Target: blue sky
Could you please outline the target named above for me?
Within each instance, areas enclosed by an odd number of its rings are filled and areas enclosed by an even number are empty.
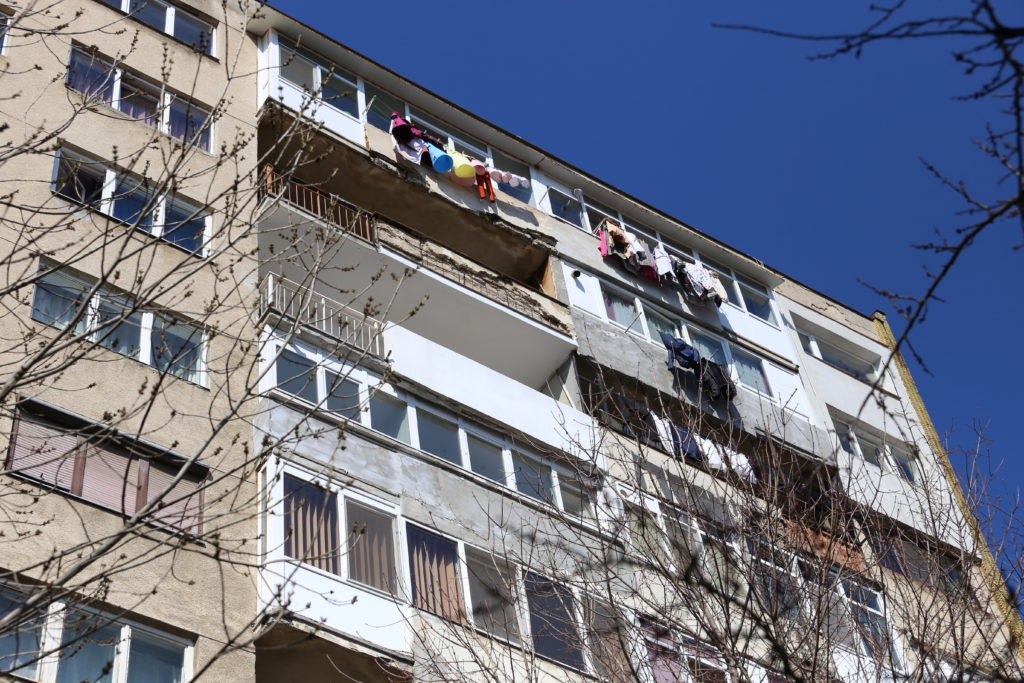
[[[411,3],[328,3],[293,0],[274,2],[277,7],[475,113],[809,285],[864,312],[882,308],[898,331],[901,322],[886,301],[858,281],[896,292],[919,293],[927,285],[926,267],[938,261],[910,247],[958,226],[960,203],[922,167],[921,158],[994,198],[997,174],[973,143],[997,109],[992,103],[953,101],[972,86],[950,55],[949,42],[879,45],[858,59],[808,62],[818,45],[714,28],[711,23],[751,23],[797,31],[826,33],[858,28],[868,22],[867,3],[740,0],[716,2],[561,2]],[[1016,226],[1006,225],[979,240],[938,293],[946,302],[934,305],[912,340],[933,374],[912,368],[938,430],[947,436],[958,466],[957,450],[977,445],[976,427],[984,426],[991,466],[998,468],[993,494],[1015,495],[1024,477],[1014,384],[1024,376],[1024,356],[1016,350],[1021,333],[1022,253],[1011,249],[1024,239]],[[963,4],[936,0],[937,12]]]

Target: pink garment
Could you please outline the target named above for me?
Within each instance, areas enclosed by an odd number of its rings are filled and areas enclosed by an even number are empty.
[[[657,272],[654,266],[648,265],[640,266],[639,275],[647,278],[657,282],[659,281]]]
[[[598,230],[599,239],[599,243],[598,248],[599,252],[603,258],[607,258],[609,251],[608,249],[606,232],[602,229]]]

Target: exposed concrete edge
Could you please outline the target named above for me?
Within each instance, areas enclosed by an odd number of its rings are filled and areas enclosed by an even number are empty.
[[[980,525],[962,489],[947,453],[943,446],[904,357],[896,345],[896,339],[884,313],[876,310],[872,317],[880,339],[892,352],[894,361],[925,435],[957,504],[967,521],[976,544],[980,548],[982,576],[995,600],[1001,614],[1012,634],[1018,657],[1024,660],[1024,622],[1013,604],[1012,597],[989,546],[981,530]]]

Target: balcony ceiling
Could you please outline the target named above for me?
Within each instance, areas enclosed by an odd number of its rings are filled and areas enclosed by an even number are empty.
[[[325,234],[338,236],[337,243],[328,244],[322,239],[323,231],[304,213],[285,203],[277,203],[269,206],[259,221],[262,276],[271,271],[300,284],[311,285],[326,297],[401,326],[532,388],[540,388],[576,347],[571,338],[456,283],[395,253],[382,249],[331,228]]]

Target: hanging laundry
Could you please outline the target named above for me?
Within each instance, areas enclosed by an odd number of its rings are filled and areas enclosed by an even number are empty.
[[[660,244],[652,251],[656,272],[660,280],[670,277],[673,273],[672,261],[667,251]]]
[[[608,241],[608,237],[606,231],[602,228],[598,228],[598,234],[599,238],[598,251],[603,258],[607,258],[609,254]]]
[[[427,151],[427,143],[419,137],[420,131],[409,124],[396,112],[391,114],[390,132],[394,141],[394,148],[397,154],[413,163],[420,164],[424,155]]]
[[[700,368],[701,358],[697,350],[682,340],[664,332],[660,332],[660,336],[668,352],[667,366],[669,370],[675,369],[696,371]]]
[[[698,372],[701,388],[712,401],[724,397],[728,400],[734,399],[737,394],[736,387],[729,377],[726,367],[704,358],[700,358]]]
[[[493,204],[496,200],[492,184],[491,177],[486,168],[482,163],[475,166],[476,170],[476,182],[480,199],[487,199]]]
[[[397,154],[413,163],[430,167],[439,172],[444,173],[452,167],[452,159],[441,150],[442,143],[420,129],[406,121],[398,112],[392,112],[391,118],[390,132],[394,141],[394,147]]]
[[[673,425],[666,419],[652,412],[650,414],[654,424],[656,434],[663,450],[668,453],[673,453],[673,438],[672,429]]]
[[[721,306],[723,302],[728,301],[728,294],[724,285],[721,281],[717,273],[713,271],[710,272],[714,290],[718,298],[716,302],[716,306]]]
[[[683,291],[685,296],[698,303],[713,302],[719,307],[722,302],[718,289],[724,292],[721,283],[714,272],[697,263],[686,263],[683,268]]]
[[[688,430],[681,426],[675,423],[671,424],[672,448],[672,452],[675,457],[680,460],[685,459],[699,460],[703,459],[703,455],[696,440]]]

